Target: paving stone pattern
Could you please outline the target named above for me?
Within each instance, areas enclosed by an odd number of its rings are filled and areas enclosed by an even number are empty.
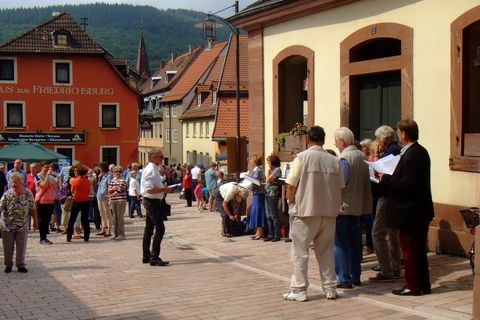
[[[65,236],[53,232],[49,237],[55,244],[50,246],[40,246],[38,233],[29,233],[27,256],[27,275],[16,272],[0,274],[0,319],[49,319],[220,319],[350,319],[471,319],[473,278],[466,258],[431,254],[429,258],[433,285],[433,294],[419,297],[398,297],[391,294],[391,290],[400,288],[403,284],[402,280],[393,283],[373,284],[366,279],[376,273],[370,269],[377,263],[373,254],[364,258],[361,286],[351,290],[338,290],[340,296],[334,301],[326,300],[320,285],[318,267],[311,251],[309,275],[311,283],[308,302],[289,302],[281,299],[281,293],[287,292],[291,273],[290,244],[283,241],[275,243],[251,240],[249,236],[223,239],[220,234],[220,219],[218,214],[206,211],[198,213],[195,207],[186,208],[174,193],[167,198],[172,205],[172,215],[166,223],[167,233],[163,243],[161,257],[171,263],[166,267],[153,267],[141,263],[141,242],[145,220],[126,218],[126,241],[115,241],[92,235],[89,244],[77,239],[67,244]]]

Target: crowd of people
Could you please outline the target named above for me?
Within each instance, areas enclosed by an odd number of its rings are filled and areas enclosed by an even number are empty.
[[[313,127],[308,131],[307,140],[310,148],[295,157],[282,188],[280,162],[278,155],[272,154],[267,158],[268,170],[263,169],[263,157],[252,155],[248,173],[254,183],[247,187],[236,182],[225,182],[215,176],[218,172],[215,164],[207,171],[200,169],[196,179],[186,178],[185,189],[195,189],[195,184],[208,185],[207,191],[215,200],[209,209],[218,211],[222,219],[222,235],[228,237],[250,233],[252,240],[279,241],[281,236],[280,227],[282,189],[286,189],[287,207],[289,218],[289,233],[285,234],[286,241],[293,241],[292,249],[293,271],[290,291],[283,296],[285,300],[306,301],[308,284],[308,257],[310,249],[314,250],[320,269],[323,286],[327,299],[335,299],[337,295],[336,288],[349,289],[361,285],[361,269],[362,255],[375,252],[378,258],[377,275],[369,278],[369,282],[390,282],[400,278],[403,260],[406,284],[400,289],[391,291],[397,295],[421,295],[431,293],[425,246],[429,223],[433,217],[433,206],[430,187],[430,160],[427,151],[418,144],[418,126],[414,120],[402,120],[398,124],[396,133],[401,146],[395,141],[395,129],[385,125],[378,128],[375,133],[375,141],[367,140],[357,142],[352,131],[344,126],[334,132],[334,143],[340,153],[324,148],[325,132],[321,127]],[[373,162],[389,156],[400,156],[396,170],[390,174],[374,172],[374,177],[365,161]],[[250,194],[252,198],[249,211],[240,206]],[[247,210],[246,224],[239,223],[241,214]],[[361,225],[365,231],[365,245],[362,236]],[[196,168],[191,168],[192,176]]]
[[[392,127],[382,126],[375,131],[376,141],[357,146],[352,131],[343,127],[336,130],[334,134],[335,144],[340,153],[338,157],[323,149],[325,141],[325,130],[317,126],[310,129],[307,136],[309,148],[297,155],[292,164],[290,172],[286,179],[291,227],[293,271],[289,292],[282,296],[287,301],[307,301],[309,247],[311,242],[319,265],[323,289],[327,299],[334,300],[337,296],[336,288],[349,289],[360,285],[362,247],[359,227],[361,216],[375,214],[374,218],[368,217],[365,224],[372,220],[371,227],[372,245],[379,262],[377,275],[369,278],[369,282],[389,282],[400,278],[402,256],[405,270],[405,284],[402,288],[391,291],[396,296],[417,296],[432,293],[426,251],[426,243],[429,224],[434,214],[430,182],[430,160],[427,150],[417,142],[419,135],[418,125],[415,121],[407,119],[398,122],[396,132],[400,146],[395,141],[395,131]],[[390,174],[375,172],[373,178],[365,161],[372,161],[390,155],[400,155],[394,171]],[[369,185],[369,180],[376,181],[375,185]]]
[[[430,187],[430,161],[428,153],[418,142],[418,126],[414,120],[403,120],[398,123],[396,133],[400,145],[395,142],[395,130],[388,126],[380,126],[375,133],[376,141],[366,140],[356,143],[352,130],[342,127],[334,132],[334,143],[340,153],[324,149],[325,131],[316,125],[307,132],[308,149],[297,154],[286,175],[282,175],[279,157],[275,154],[268,155],[266,171],[263,167],[264,161],[261,156],[251,156],[248,173],[250,184],[227,181],[216,163],[211,163],[208,168],[193,164],[163,165],[163,153],[161,149],[153,149],[149,154],[149,161],[145,168],[134,162],[126,168],[101,162],[92,169],[79,163],[59,169],[57,165],[44,162],[30,165],[30,172],[23,172],[22,160],[15,160],[13,169],[4,174],[5,167],[0,166],[0,191],[3,195],[0,201],[0,229],[3,235],[5,262],[5,272],[12,272],[14,247],[16,250],[16,265],[19,272],[27,272],[25,265],[25,252],[28,228],[38,229],[42,246],[53,244],[48,238],[49,232],[64,232],[67,242],[77,239],[90,240],[90,222],[97,228],[96,235],[118,240],[125,240],[124,215],[145,217],[145,228],[142,247],[142,262],[155,266],[165,266],[170,262],[160,259],[161,242],[165,232],[165,221],[170,213],[170,207],[166,201],[166,194],[172,192],[171,185],[181,185],[181,195],[186,201],[186,207],[192,207],[192,201],[196,201],[198,211],[219,212],[221,219],[221,233],[225,238],[250,233],[252,240],[279,242],[283,233],[286,241],[292,242],[292,260],[293,270],[289,292],[282,296],[287,301],[307,301],[309,251],[313,249],[319,265],[323,289],[327,299],[336,299],[336,288],[349,289],[360,285],[362,250],[367,253],[374,251],[378,259],[377,275],[368,279],[372,282],[388,282],[400,278],[403,260],[406,285],[392,293],[398,295],[421,295],[431,293],[425,246],[429,223],[433,217],[433,206]],[[366,162],[372,162],[391,155],[400,157],[395,172],[388,174],[375,172],[373,177]],[[287,228],[281,231],[281,208],[288,214]],[[362,245],[361,224],[366,227],[366,243]],[[250,195],[251,199],[247,210],[247,200]]]
[[[160,159],[153,169],[147,170],[137,163],[128,164],[126,171],[120,166],[103,162],[90,168],[80,163],[60,168],[56,163],[43,162],[39,163],[30,163],[27,171],[23,170],[24,165],[21,159],[15,160],[12,169],[5,173],[5,165],[0,165],[0,229],[3,243],[6,273],[12,272],[13,254],[16,250],[16,265],[19,272],[27,272],[25,265],[25,253],[28,230],[38,231],[41,245],[53,245],[48,236],[52,231],[65,234],[67,243],[79,238],[86,242],[90,240],[90,224],[93,223],[96,229],[96,235],[118,241],[125,239],[124,215],[127,211],[130,218],[134,218],[136,212],[138,217],[143,218],[142,203],[147,211],[147,222],[149,208],[147,204],[152,196],[150,188],[143,185],[150,180],[149,172],[156,171],[154,184],[160,183],[157,189],[165,187],[160,197],[165,203],[164,194],[171,191],[166,185],[181,181],[182,172],[179,166],[162,166],[163,154],[160,149],[153,149],[151,154]],[[159,265],[157,260],[151,265]]]

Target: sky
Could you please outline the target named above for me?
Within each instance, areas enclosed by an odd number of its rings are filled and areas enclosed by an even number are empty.
[[[149,5],[161,9],[175,8],[190,9],[203,12],[216,12],[229,6],[234,4],[234,0],[21,0],[0,0],[0,9],[9,8],[16,8],[23,7],[25,8],[38,6],[39,7],[43,7],[51,5],[59,5],[68,4],[73,5],[99,2],[108,3],[123,3],[135,5]],[[241,10],[256,0],[239,0],[240,11]],[[227,9],[220,15],[225,16],[229,16],[234,14],[234,9]]]

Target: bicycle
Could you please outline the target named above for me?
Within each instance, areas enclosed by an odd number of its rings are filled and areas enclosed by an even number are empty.
[[[465,223],[471,234],[475,236],[475,229],[480,223],[480,217],[479,208],[477,207],[472,207],[472,208],[461,210],[460,211]],[[466,254],[470,261],[470,265],[472,270],[473,275],[474,273],[475,250],[475,238],[470,249]]]

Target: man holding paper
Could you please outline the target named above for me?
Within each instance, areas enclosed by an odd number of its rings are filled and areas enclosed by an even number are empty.
[[[165,198],[166,194],[171,192],[171,188],[164,186],[160,173],[159,168],[164,158],[162,148],[155,148],[149,151],[149,162],[143,171],[140,187],[144,202],[144,206],[146,210],[146,223],[143,238],[143,263],[150,263],[151,266],[165,266],[170,263],[161,259],[160,256],[161,242],[165,233],[165,227],[164,222],[165,214],[162,200]]]
[[[397,126],[397,135],[402,146],[400,162],[392,175],[380,174],[381,185],[387,189],[387,226],[400,229],[400,241],[403,252],[405,272],[405,286],[398,290],[392,290],[393,294],[402,296],[409,295],[417,296],[431,293],[431,285],[429,277],[428,261],[425,248],[429,225],[434,215],[434,210],[431,192],[430,175],[430,158],[427,150],[417,142],[419,129],[415,120],[406,119],[399,122]]]

